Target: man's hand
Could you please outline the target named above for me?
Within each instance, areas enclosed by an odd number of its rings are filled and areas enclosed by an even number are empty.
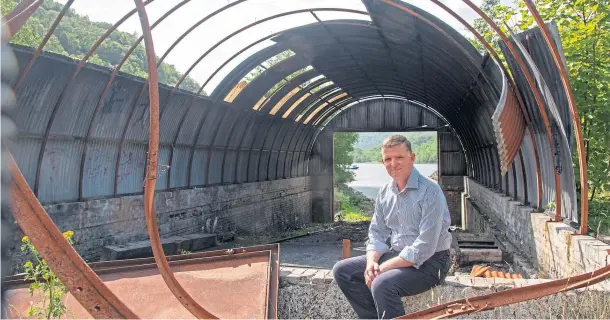
[[[380,274],[380,267],[378,261],[381,257],[381,253],[372,250],[367,252],[367,263],[364,274],[366,285],[370,288],[372,282],[376,276]]]
[[[415,264],[402,258],[398,256],[384,262],[384,263],[379,266],[380,272],[381,273],[385,272],[392,269],[398,268],[409,267],[414,265]]]
[[[371,287],[372,282],[376,276],[380,274],[380,267],[377,261],[369,260],[367,262],[367,267],[366,267],[364,276],[367,287]]]

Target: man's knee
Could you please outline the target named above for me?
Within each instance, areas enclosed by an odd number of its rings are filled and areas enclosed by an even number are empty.
[[[371,292],[373,296],[377,298],[392,292],[393,288],[394,285],[392,280],[391,277],[385,277],[380,275],[374,279],[371,285]]]
[[[338,282],[346,279],[346,273],[348,265],[345,260],[340,260],[334,264],[332,271],[332,274],[335,281]]]

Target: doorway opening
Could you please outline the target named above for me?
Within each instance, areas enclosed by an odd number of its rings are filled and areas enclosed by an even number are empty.
[[[370,221],[374,210],[374,202],[380,187],[392,180],[381,161],[381,145],[384,139],[394,134],[404,135],[411,143],[412,149],[416,156],[415,167],[421,174],[438,182],[439,170],[439,158],[438,135],[436,131],[413,131],[409,132],[334,132],[333,137],[333,215],[335,221],[357,222]]]

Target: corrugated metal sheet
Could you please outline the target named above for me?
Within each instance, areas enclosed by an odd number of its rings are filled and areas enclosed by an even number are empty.
[[[238,157],[237,170],[236,168],[237,177],[236,181],[237,183],[241,183],[246,182],[248,178],[247,177],[248,158],[249,152],[247,151],[240,151]]]
[[[279,153],[280,152],[274,151],[272,153],[271,151],[269,163],[267,170],[268,174],[268,179],[271,180],[275,180],[278,175],[277,169],[277,165]]]
[[[80,160],[83,150],[84,145],[82,141],[72,140],[49,140],[42,159],[41,168],[39,191],[37,195],[41,202],[61,202],[74,201],[78,199],[79,174]]]
[[[218,108],[212,108],[205,117],[201,130],[197,139],[197,145],[202,146],[207,146],[212,144],[212,140],[214,137],[215,130],[219,125],[226,111]]]
[[[208,150],[204,149],[196,149],[193,155],[192,165],[190,170],[191,178],[190,183],[191,181],[191,186],[201,186],[205,184],[205,178],[207,166],[208,158]]]
[[[224,155],[223,150],[212,150],[209,167],[209,177],[208,184],[220,184],[222,177],[222,163]]]
[[[55,117],[51,126],[50,134],[82,137],[86,136],[93,113],[98,100],[105,86],[104,83],[110,76],[86,69],[81,71],[73,83],[65,89],[62,99],[55,106],[57,109]],[[86,121],[73,121],[76,119],[81,119]]]
[[[143,192],[144,171],[146,163],[146,148],[145,144],[125,143],[120,155],[119,170],[117,178],[117,194],[130,194]]]
[[[19,89],[15,94],[19,105],[17,112],[14,118],[19,133],[31,133],[44,134],[54,106],[64,86],[67,82],[74,71],[75,66],[65,62],[65,58],[60,60],[39,58],[32,68]],[[14,54],[18,57],[19,64],[19,70],[23,70],[26,66],[31,56],[31,48],[23,50],[14,50]]]
[[[227,150],[225,156],[223,168],[223,183],[236,183],[236,172],[235,167],[236,169],[237,156],[238,152],[234,150]]]
[[[7,146],[14,158],[26,180],[30,186],[34,185],[36,177],[36,171],[39,154],[43,139],[39,138],[13,137],[9,144]]]
[[[202,99],[197,99],[194,103],[193,107],[189,110],[183,123],[183,124],[179,130],[178,136],[177,143],[182,144],[188,144],[190,145],[195,143],[195,138],[202,121],[206,114],[209,110],[208,102]]]
[[[116,167],[116,163],[119,147],[119,141],[91,141],[87,147],[86,157],[84,165],[83,180],[83,187],[82,196],[85,198],[106,196],[114,193],[114,186]],[[79,166],[72,169],[77,169],[81,166]]]
[[[179,188],[186,187],[188,178],[189,170],[188,164],[191,153],[191,149],[184,147],[175,147],[173,153],[173,157],[170,178],[170,188]]]
[[[91,137],[96,138],[120,140],[122,134],[122,130],[125,126],[132,109],[124,106],[132,106],[135,102],[141,92],[142,84],[133,81],[124,77],[118,76],[113,82],[108,92],[105,96],[93,121],[91,132]]]
[[[173,143],[180,125],[180,123],[191,105],[194,98],[186,95],[175,95],[166,101],[165,105],[160,105],[160,113],[159,126],[160,130],[159,135],[159,139],[160,143]]]

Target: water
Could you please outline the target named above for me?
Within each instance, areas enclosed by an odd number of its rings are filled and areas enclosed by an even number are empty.
[[[357,164],[360,169],[354,170],[355,176],[355,181],[351,182],[349,186],[361,192],[368,197],[375,198],[377,195],[379,188],[388,182],[391,178],[388,174],[383,164],[379,163],[366,163],[362,164]],[[415,168],[424,176],[428,177],[434,173],[438,168],[437,164],[415,164]]]

